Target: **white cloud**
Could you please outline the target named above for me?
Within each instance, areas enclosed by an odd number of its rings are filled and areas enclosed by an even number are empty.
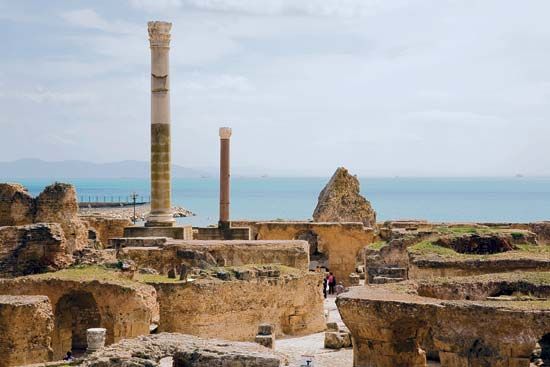
[[[115,21],[109,21],[100,16],[95,10],[91,9],[78,9],[60,13],[60,16],[71,25],[84,28],[102,30],[100,31],[122,34],[145,34],[143,28],[128,22],[119,20]]]
[[[130,0],[130,5],[138,9],[145,10],[145,11],[154,12],[171,10],[179,8],[182,4],[182,0]]]
[[[286,15],[291,14],[319,16],[329,16],[356,17],[369,16],[407,6],[412,0],[300,0],[191,0],[182,0],[185,5],[204,10],[241,12],[246,13],[264,15]],[[417,5],[420,0],[416,0]]]

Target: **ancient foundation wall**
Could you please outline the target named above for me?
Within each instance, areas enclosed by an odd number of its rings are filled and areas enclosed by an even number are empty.
[[[118,257],[122,259],[132,259],[138,266],[152,268],[164,274],[169,270],[183,263],[189,263],[193,266],[197,266],[199,260],[206,261],[218,266],[237,266],[251,264],[271,264],[275,263],[303,270],[308,270],[309,261],[308,244],[304,241],[177,241],[167,241],[162,247],[121,247],[118,252]],[[124,246],[120,242],[117,246]]]
[[[437,262],[421,261],[410,261],[408,272],[409,279],[430,279],[436,277],[470,276],[493,273],[498,273],[514,271],[535,272],[546,271],[550,271],[550,259],[546,260],[542,259],[497,259],[488,261],[478,260],[448,261]]]
[[[53,317],[52,308],[49,299],[44,296],[6,296],[0,296],[0,367],[5,367],[16,366],[49,361],[52,355],[51,342],[51,334],[53,327]]]
[[[35,224],[20,226],[10,226],[0,227],[0,276],[25,275],[60,269],[72,264],[72,258],[67,252],[67,245],[63,230],[59,224]]]
[[[253,279],[249,281],[236,280],[226,281],[213,279],[199,280],[185,284],[156,284],[160,308],[160,322],[159,327],[161,331],[185,333],[202,337],[217,338],[240,341],[252,341],[257,333],[259,324],[266,323],[274,325],[276,335],[300,335],[324,331],[325,323],[323,311],[322,278],[318,273],[301,272],[299,276],[282,275],[278,278]]]
[[[44,295],[48,297],[52,305],[55,321],[52,336],[52,344],[54,351],[54,359],[61,359],[67,350],[85,348],[85,328],[102,327],[107,329],[106,342],[110,344],[124,338],[129,338],[141,335],[148,334],[150,325],[154,319],[158,319],[158,305],[156,301],[156,292],[154,288],[147,285],[135,283],[126,284],[122,283],[118,284],[95,280],[69,280],[32,276],[14,279],[0,279],[0,294],[7,295]]]
[[[0,184],[0,226],[26,225],[34,223],[58,223],[63,229],[65,235],[68,253],[72,253],[72,251],[81,249],[88,244],[88,233],[86,225],[78,218],[78,207],[76,193],[74,186],[68,184],[58,183],[53,184],[45,188],[43,192],[37,197],[33,199],[28,193],[24,187],[18,184],[5,184]]]
[[[447,301],[371,287],[355,287],[338,298],[337,304],[343,320],[352,333],[354,350],[354,367],[392,367],[399,366],[426,367],[428,357],[440,360],[442,367],[485,366],[506,366],[529,367],[531,355],[536,348],[536,343],[550,333],[550,311],[537,309],[536,302],[532,306],[507,308],[507,303],[499,304],[494,307],[487,303],[478,303],[466,301]]]
[[[355,271],[358,256],[360,252],[364,247],[373,242],[374,238],[374,231],[370,228],[364,227],[362,223],[324,223],[302,222],[258,222],[254,226],[253,232],[257,233],[257,240],[290,240],[295,239],[306,233],[312,233],[316,235],[318,240],[318,251],[327,257],[329,270],[334,274],[338,282],[349,285],[349,275]]]
[[[95,216],[92,215],[88,216],[80,216],[81,219],[88,224],[89,227],[93,228],[97,231],[98,235],[98,239],[105,248],[109,243],[109,239],[118,237],[122,237],[124,232],[124,228],[132,225],[132,221],[128,219],[120,218],[115,218],[100,216]]]

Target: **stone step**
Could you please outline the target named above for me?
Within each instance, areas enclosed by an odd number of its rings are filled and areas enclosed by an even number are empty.
[[[376,276],[391,277],[402,278],[406,278],[407,276],[407,270],[406,268],[398,267],[382,267],[378,268],[373,268],[369,269],[369,275]]]
[[[375,276],[370,283],[373,284],[377,284],[394,283],[402,281],[406,280],[404,279],[406,278],[394,277],[389,277],[379,276]]]

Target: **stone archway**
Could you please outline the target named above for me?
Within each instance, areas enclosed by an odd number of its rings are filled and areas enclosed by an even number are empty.
[[[314,231],[310,230],[306,230],[296,234],[294,239],[307,241],[309,244],[310,266],[310,270],[315,270],[317,266],[328,268],[328,255],[322,252],[321,237]]]
[[[100,327],[101,322],[101,318],[97,304],[92,294],[88,292],[75,291],[66,294],[58,300],[55,310],[55,322],[52,340],[52,345],[54,352],[54,359],[61,359],[67,351],[71,351],[77,355],[84,352],[87,346],[86,335],[86,330],[89,328]]]

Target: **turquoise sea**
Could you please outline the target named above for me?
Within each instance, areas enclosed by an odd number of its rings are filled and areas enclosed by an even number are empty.
[[[550,220],[550,178],[523,178],[360,178],[362,193],[368,198],[377,212],[379,220],[394,219],[425,219],[435,221],[512,221],[521,222],[541,220]],[[234,178],[232,182],[231,215],[232,219],[309,219],[317,202],[318,194],[329,178]],[[173,179],[173,204],[188,208],[196,213],[196,217],[179,219],[184,223],[203,225],[216,223],[218,214],[218,181],[214,179]],[[61,182],[69,182],[76,186],[79,197],[84,200],[114,196],[117,201],[119,196],[125,197],[134,191],[146,199],[149,195],[149,181],[145,179],[56,179]],[[23,183],[34,196],[53,181],[40,179],[28,180],[12,180]]]

